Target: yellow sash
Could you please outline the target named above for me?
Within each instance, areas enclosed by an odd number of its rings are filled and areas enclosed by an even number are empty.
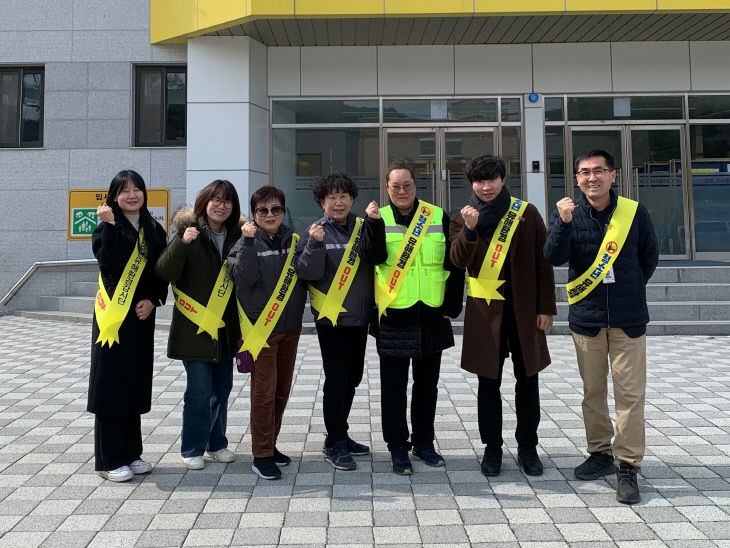
[[[569,304],[573,304],[581,300],[593,290],[603,279],[611,268],[614,261],[619,254],[624,244],[638,207],[638,202],[622,197],[618,197],[617,206],[611,217],[609,225],[593,264],[581,275],[566,285]]]
[[[527,207],[528,202],[512,197],[510,205],[507,212],[500,220],[491,239],[487,252],[477,277],[468,277],[467,295],[477,298],[485,299],[489,306],[492,300],[504,300],[503,296],[497,291],[505,281],[498,279],[503,266],[514,234],[519,223],[519,219]]]
[[[378,318],[386,314],[386,309],[396,298],[398,293],[427,233],[428,227],[433,216],[435,206],[423,201],[419,201],[420,210],[413,218],[407,229],[406,233],[395,255],[396,259],[391,265],[386,275],[387,287],[380,284],[376,277],[375,284],[375,298],[379,313]]]
[[[288,260],[281,272],[276,286],[263,310],[257,319],[254,326],[244,312],[240,303],[237,299],[238,314],[243,343],[238,352],[249,351],[255,361],[263,348],[268,348],[267,340],[271,334],[290,297],[297,282],[298,278],[294,268],[294,255],[296,246],[299,241],[299,236],[294,233],[287,257]]]
[[[147,247],[143,235],[143,228],[139,230],[139,245],[135,247],[125,266],[123,274],[116,287],[111,301],[102,282],[101,273],[99,275],[99,286],[94,305],[96,321],[100,331],[96,343],[107,344],[110,348],[115,342],[119,344],[119,336],[118,332],[131,307],[132,299],[139,281],[140,275],[145,267],[147,260]]]
[[[196,335],[206,331],[214,340],[218,340],[218,329],[224,327],[225,323],[222,319],[233,289],[233,284],[231,280],[230,266],[227,260],[222,265],[208,301],[205,306],[183,292],[173,284],[172,288],[176,298],[175,304],[177,309],[187,318],[199,327]]]
[[[355,226],[333,280],[326,294],[309,285],[311,306],[319,313],[318,318],[328,318],[335,327],[340,312],[346,312],[342,305],[351,286],[360,263],[360,259],[357,250],[361,235],[363,223],[363,219],[358,217]]]

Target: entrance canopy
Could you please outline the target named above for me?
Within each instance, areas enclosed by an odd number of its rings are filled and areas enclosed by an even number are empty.
[[[150,0],[151,43],[183,43],[189,38],[203,35],[248,36],[268,46],[335,46],[555,43],[578,42],[677,41],[713,41],[730,40],[730,0],[555,0],[295,0],[157,0]]]

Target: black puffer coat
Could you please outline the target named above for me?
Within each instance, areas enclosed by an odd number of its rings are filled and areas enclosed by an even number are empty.
[[[98,325],[94,316],[92,327],[91,365],[90,372],[87,410],[100,416],[129,418],[150,411],[153,373],[155,310],[144,320],[137,319],[134,307],[143,299],[149,299],[155,307],[164,304],[167,293],[167,282],[160,279],[154,272],[155,262],[164,245],[166,237],[164,229],[155,222],[153,234],[144,234],[150,249],[146,265],[140,276],[128,313],[119,330],[119,343],[111,346],[96,343],[99,333]],[[115,224],[101,223],[92,234],[92,250],[99,264],[102,282],[111,299],[136,244],[138,233],[122,215],[115,215]]]
[[[612,284],[600,283],[584,298],[569,307],[569,324],[589,328],[614,327],[627,328],[645,326],[649,321],[645,287],[658,264],[658,248],[656,235],[648,212],[645,206],[640,203],[625,242],[619,255],[614,262],[613,267],[616,282]],[[585,272],[593,263],[605,234],[605,229],[596,218],[596,211],[582,194],[577,200],[571,223],[563,223],[556,208],[551,215],[550,228],[544,248],[544,256],[552,264],[556,266],[569,262],[569,281],[573,280]],[[617,195],[611,190],[610,213],[617,207]]]

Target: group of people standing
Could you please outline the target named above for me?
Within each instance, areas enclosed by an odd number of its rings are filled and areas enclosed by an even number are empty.
[[[195,470],[205,467],[204,455],[220,463],[234,461],[226,436],[226,412],[231,391],[234,361],[251,366],[252,471],[264,479],[277,479],[291,459],[275,447],[291,386],[307,291],[321,351],[324,374],[323,411],[326,433],[323,448],[325,460],[338,470],[355,470],[355,457],[368,454],[371,448],[349,437],[348,417],[363,373],[368,333],[374,336],[379,357],[383,435],[396,474],[413,474],[411,457],[431,466],[444,466],[444,458],[436,451],[434,428],[442,351],[455,345],[450,319],[461,314],[465,280],[467,292],[461,367],[478,376],[478,423],[485,449],[480,468],[486,476],[500,475],[503,450],[501,380],[506,357],[511,356],[515,378],[517,463],[528,476],[544,473],[537,451],[540,410],[538,373],[551,363],[545,334],[557,313],[553,265],[569,263],[569,319],[584,385],[583,409],[590,457],[574,471],[576,478],[590,480],[615,472],[618,479],[617,500],[628,504],[640,500],[636,477],[644,452],[645,330],[648,318],[644,288],[658,261],[656,238],[645,207],[616,195],[610,187],[616,175],[610,153],[592,150],[576,160],[576,177],[583,196],[559,200],[548,229],[535,206],[510,195],[504,183],[506,166],[500,158],[486,155],[473,159],[466,171],[473,190],[469,203],[451,219],[440,207],[418,198],[415,170],[401,159],[391,163],[386,174],[387,205],[370,202],[361,218],[351,211],[358,189],[352,178],[340,172],[316,179],[312,192],[324,215],[299,236],[282,222],[286,207],[284,192],[272,186],[260,187],[250,198],[251,222],[241,216],[236,188],[228,181],[216,180],[199,192],[194,207],[179,210],[172,221],[174,235],[165,247],[165,233],[148,213],[145,184],[136,172],[122,171],[113,180],[92,241],[101,272],[94,321],[88,410],[95,413],[95,465],[102,477],[121,482],[152,469],[142,458],[140,415],[150,410],[155,307],[164,303],[169,282],[176,297],[167,356],[182,360],[188,377],[184,398],[181,452],[185,467]],[[608,358],[613,372],[617,419],[615,440],[607,403]],[[407,414],[409,370],[412,375],[410,429]]]

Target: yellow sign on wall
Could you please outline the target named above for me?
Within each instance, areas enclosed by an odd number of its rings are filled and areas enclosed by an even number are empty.
[[[90,240],[92,234],[98,223],[96,212],[98,206],[105,202],[107,197],[107,190],[70,190],[68,201],[68,240]],[[169,189],[147,189],[147,207],[153,217],[168,231],[169,213]]]

